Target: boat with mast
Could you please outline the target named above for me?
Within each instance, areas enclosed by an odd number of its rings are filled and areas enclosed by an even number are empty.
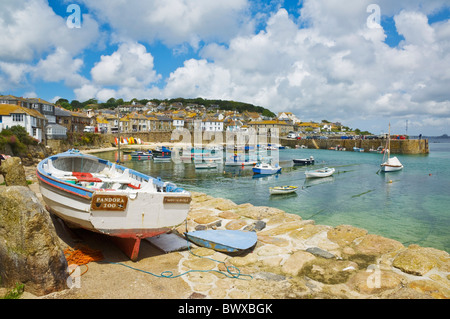
[[[383,163],[379,166],[381,166],[381,171],[384,172],[389,172],[398,171],[404,168],[403,167],[403,166],[397,157],[390,157],[390,122],[389,124],[389,129],[388,133],[386,146],[383,158]]]

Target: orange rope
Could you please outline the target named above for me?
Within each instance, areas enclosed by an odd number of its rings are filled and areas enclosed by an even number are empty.
[[[85,265],[86,269],[80,276],[84,274],[89,270],[87,265],[89,262],[102,260],[104,258],[101,251],[92,249],[84,245],[78,245],[74,248],[70,247],[64,250],[64,254],[69,265],[76,265],[78,266]]]

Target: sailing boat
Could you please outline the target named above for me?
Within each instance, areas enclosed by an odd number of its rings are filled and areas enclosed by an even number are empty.
[[[388,135],[386,148],[384,153],[383,160],[384,162],[380,165],[381,167],[381,171],[386,172],[398,171],[404,168],[403,167],[403,166],[397,157],[390,157],[390,122],[389,124],[389,131]],[[387,153],[387,159],[385,162],[386,155]]]

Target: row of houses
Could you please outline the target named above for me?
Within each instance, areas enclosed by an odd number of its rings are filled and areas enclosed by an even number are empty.
[[[49,139],[67,139],[67,133],[80,133],[85,131],[86,127],[90,127],[94,132],[116,134],[121,133],[156,132],[172,131],[176,129],[187,129],[191,131],[195,129],[211,132],[231,132],[246,131],[251,128],[258,132],[263,130],[269,134],[275,131],[281,136],[286,136],[290,132],[308,129],[316,131],[331,129],[332,124],[321,124],[310,122],[301,122],[296,116],[289,112],[280,112],[276,118],[267,118],[256,112],[247,112],[240,113],[233,111],[223,111],[218,108],[208,109],[200,105],[190,105],[185,107],[180,103],[170,106],[149,104],[142,106],[133,104],[119,107],[115,110],[105,109],[99,110],[91,109],[83,111],[70,111],[39,98],[25,98],[8,95],[0,95],[0,131],[11,126],[18,125],[24,126],[29,134],[41,143]]]
[[[44,142],[49,139],[63,139],[67,138],[67,132],[83,132],[84,128],[94,123],[93,119],[83,112],[72,112],[68,111],[40,98],[26,98],[9,95],[0,95],[0,131],[16,125],[22,126],[27,130],[28,134],[40,142]]]

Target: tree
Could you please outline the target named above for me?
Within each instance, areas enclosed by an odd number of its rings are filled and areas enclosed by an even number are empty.
[[[78,109],[83,107],[83,105],[77,100],[72,100],[70,104],[72,106],[72,110]]]

